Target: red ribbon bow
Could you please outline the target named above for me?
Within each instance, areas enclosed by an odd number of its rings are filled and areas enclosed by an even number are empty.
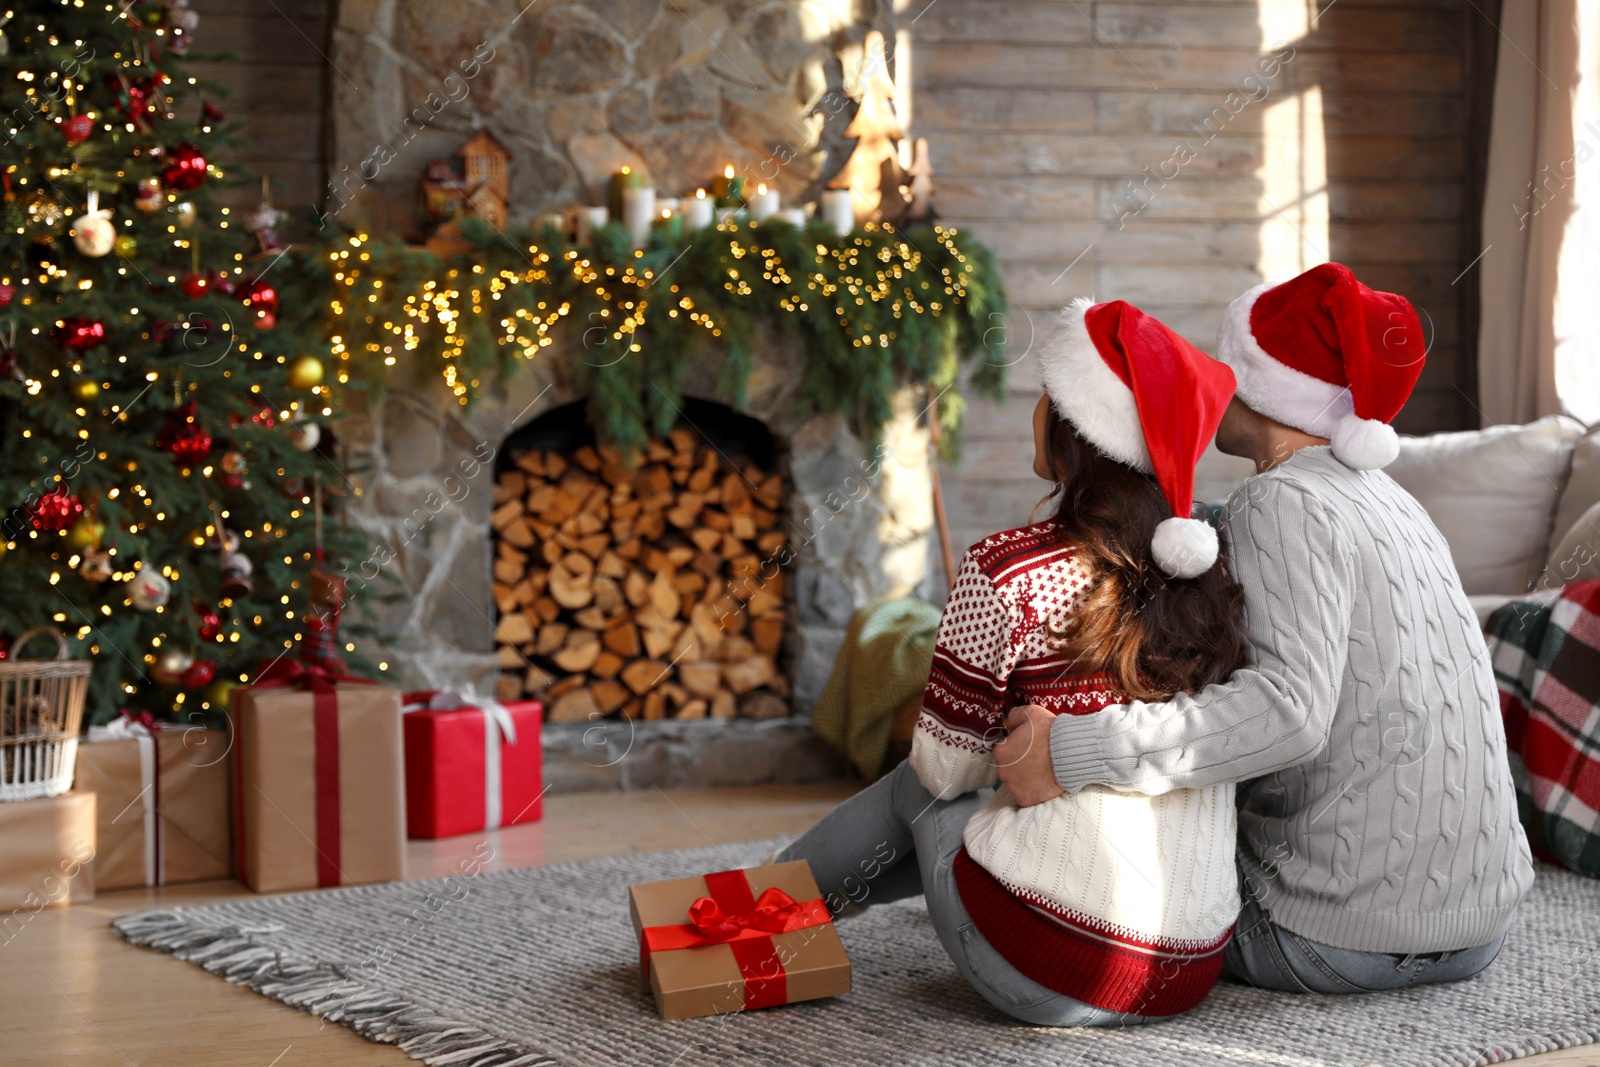
[[[744,978],[744,1009],[749,1010],[788,1003],[786,973],[771,936],[822,925],[833,921],[822,899],[798,901],[782,890],[772,886],[755,898],[744,869],[706,874],[708,896],[697,898],[689,907],[687,924],[644,927],[641,938],[641,964],[647,975],[651,953],[728,944]]]
[[[150,711],[142,709],[136,714],[125,708],[119,708],[119,715],[130,724],[142,726],[153,733],[162,729],[164,724],[156,720]]]

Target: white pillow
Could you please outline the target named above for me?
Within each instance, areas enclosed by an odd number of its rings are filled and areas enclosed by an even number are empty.
[[[1577,519],[1551,550],[1540,586],[1555,587],[1600,577],[1600,501]]]
[[[1575,443],[1573,451],[1569,477],[1565,484],[1557,506],[1552,527],[1552,543],[1559,541],[1600,498],[1600,427],[1595,427]]]
[[[1563,416],[1548,416],[1526,425],[1401,438],[1399,458],[1384,470],[1420,501],[1449,544],[1454,563],[1468,595],[1491,594],[1516,595],[1527,591],[1544,570],[1556,506],[1567,477],[1574,442],[1585,433],[1582,424]]]

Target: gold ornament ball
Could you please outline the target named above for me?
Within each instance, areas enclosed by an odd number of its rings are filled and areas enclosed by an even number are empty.
[[[137,254],[138,242],[136,238],[130,235],[122,234],[115,239],[113,248],[116,255],[122,258],[131,258]]]
[[[209,704],[212,710],[226,712],[229,708],[233,691],[238,687],[239,683],[234,679],[218,677],[201,692],[201,700]]]
[[[189,229],[195,224],[197,217],[197,209],[193,202],[184,201],[173,204],[172,209],[176,216],[176,225],[180,228]]]
[[[319,358],[309,355],[303,355],[291,361],[288,367],[288,384],[290,388],[301,391],[309,391],[320,384],[324,377],[324,366]]]
[[[186,651],[170,646],[161,649],[150,669],[150,677],[159,684],[167,686],[175,685],[194,662],[193,656]]]
[[[107,525],[86,515],[77,520],[69,529],[67,540],[70,547],[81,550],[97,548],[104,540]]]
[[[88,402],[97,398],[101,392],[101,387],[99,383],[91,378],[77,378],[70,386],[71,393],[77,400]]]

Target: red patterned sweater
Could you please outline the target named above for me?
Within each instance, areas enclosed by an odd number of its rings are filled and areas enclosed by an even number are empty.
[[[1097,1007],[1147,1016],[1175,1015],[1198,1003],[1215,983],[1239,904],[1234,859],[1235,816],[1231,784],[1146,797],[1093,786],[1030,808],[1020,808],[1003,785],[968,823],[955,866],[959,894],[981,933],[1015,968],[1041,985]],[[1127,700],[1108,674],[1080,669],[1053,646],[1046,627],[1063,625],[1094,581],[1052,521],[994,535],[969,549],[957,574],[941,623],[924,703],[913,740],[912,765],[928,790],[945,800],[996,782],[991,750],[1004,735],[1004,718],[1013,706],[1033,702],[1057,714],[1086,715]]]

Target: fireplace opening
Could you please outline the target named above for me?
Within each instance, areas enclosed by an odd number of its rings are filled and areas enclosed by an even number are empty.
[[[680,421],[664,439],[652,441],[632,468],[613,447],[597,445],[580,401],[552,409],[510,435],[497,460],[492,527],[495,546],[493,573],[500,700],[540,698],[549,721],[774,719],[790,715],[791,686],[783,651],[790,612],[784,526],[786,490],[779,442],[762,422],[710,401],[685,400]]]

